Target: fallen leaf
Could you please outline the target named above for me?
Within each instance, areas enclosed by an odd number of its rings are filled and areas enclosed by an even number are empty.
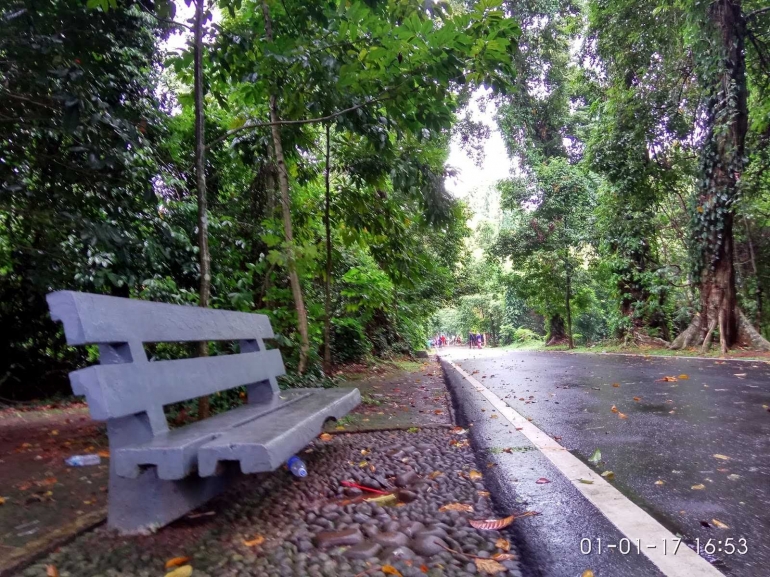
[[[450,430],[451,433],[453,434],[457,434],[461,435],[466,433],[467,432],[464,428],[457,426]]]
[[[484,497],[488,497],[490,496],[490,492],[488,491],[478,490],[477,493],[479,496]]]
[[[597,448],[588,460],[592,463],[597,464],[600,462],[602,457],[600,449]]]
[[[614,404],[611,408],[611,412],[616,413],[620,412]]]
[[[685,374],[680,374],[678,377],[679,380],[688,380],[689,378],[689,376]]]
[[[633,397],[633,400],[637,402],[641,401],[641,397]]]
[[[380,569],[382,573],[389,575],[393,575],[396,577],[403,577],[401,572],[400,572],[394,567],[390,565],[383,565],[381,569]]]
[[[444,505],[439,508],[439,512],[454,511],[473,512],[474,510],[472,506],[468,504],[454,503],[450,503]]]
[[[614,472],[612,471],[606,471],[601,474],[602,477],[607,479],[610,480],[614,480]]]
[[[664,485],[666,483],[662,480],[658,480],[653,484],[660,486]]]
[[[58,577],[61,575],[55,565],[47,565],[46,568],[46,573],[47,577]]]
[[[540,477],[536,482],[536,484],[547,484],[552,482],[548,479],[544,477]]]
[[[443,475],[443,472],[437,470],[435,471],[434,471],[428,475],[429,479],[433,480],[442,475]]]
[[[731,458],[727,456],[720,454],[714,454],[713,457],[722,460],[728,460]]]
[[[691,487],[692,490],[701,490],[705,489],[705,485],[703,484],[696,484]]]
[[[612,387],[616,388],[620,387],[620,384],[618,383],[612,383]]]
[[[427,566],[423,564],[420,567],[421,572],[426,573],[428,573],[429,569],[428,566]]]
[[[362,449],[360,452],[362,456],[365,456],[369,454],[371,452],[367,449]]]
[[[510,553],[497,553],[491,557],[493,560],[498,561],[515,560],[516,556]]]
[[[366,498],[365,501],[377,504],[381,506],[386,506],[395,505],[398,500],[396,494],[388,494],[374,497]]]
[[[322,433],[318,438],[322,441],[327,442],[332,440],[333,438],[331,434],[327,433]]]
[[[594,572],[590,569],[586,569],[581,575],[581,577],[594,577]]]
[[[190,577],[193,572],[193,567],[190,565],[184,565],[168,573],[167,573],[165,577]]]
[[[434,414],[439,415],[443,414],[443,411],[439,409],[435,409],[437,410],[434,410]]]
[[[490,416],[491,419],[495,419],[499,418],[497,414],[494,414]]]
[[[628,418],[627,415],[621,412],[618,412],[618,417],[621,419],[626,419]]]
[[[97,455],[101,457],[102,458],[108,458],[110,457],[110,453],[109,450],[102,450],[97,452]]]
[[[716,519],[712,519],[712,524],[718,528],[721,529],[729,529],[729,526]]]
[[[265,542],[265,537],[261,535],[257,535],[254,539],[250,540],[244,540],[243,543],[245,546],[250,547],[256,546],[260,545]]]
[[[180,557],[175,557],[168,560],[165,564],[165,569],[169,569],[175,567],[181,566],[186,564],[190,561],[190,557],[184,556],[178,556]]]
[[[740,475],[735,474],[731,474],[727,476],[727,479],[734,481],[739,479],[741,478]]]
[[[677,377],[671,376],[665,376],[662,378],[657,380],[656,382],[675,382],[678,380]]]
[[[592,480],[585,479],[580,478],[578,481],[583,484],[592,484],[595,482]]]
[[[469,473],[469,477],[472,481],[476,481],[480,480],[484,477],[483,476],[480,472],[475,470],[471,470]]]
[[[501,519],[469,520],[469,524],[476,529],[485,530],[499,530],[511,524],[514,520],[514,516],[512,515]]]
[[[485,574],[492,575],[506,571],[506,567],[505,567],[498,562],[492,559],[480,558],[475,558],[476,567],[480,572]]]
[[[510,550],[510,542],[500,536],[495,543],[495,546],[500,549],[501,549],[506,552]]]

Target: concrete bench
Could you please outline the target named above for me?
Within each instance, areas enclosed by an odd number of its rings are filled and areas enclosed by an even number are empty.
[[[237,472],[237,462],[242,473],[272,472],[319,434],[326,420],[341,418],[361,402],[358,389],[302,389],[279,391],[277,377],[286,373],[279,350],[266,350],[262,339],[274,337],[268,318],[263,315],[199,308],[61,290],[46,296],[53,320],[62,321],[68,345],[98,344],[100,364],[69,373],[73,392],[86,397],[93,420],[106,421],[110,448],[109,525],[124,533],[146,533],[177,519],[224,490]],[[240,407],[170,431],[163,406],[246,385],[247,403]],[[146,342],[239,341],[240,354],[149,362],[144,347]]]

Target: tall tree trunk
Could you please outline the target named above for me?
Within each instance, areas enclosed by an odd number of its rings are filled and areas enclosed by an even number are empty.
[[[567,267],[566,276],[566,300],[565,304],[566,306],[567,328],[568,348],[573,350],[574,346],[572,326],[571,303],[571,276],[568,268]]]
[[[331,288],[332,264],[332,248],[330,218],[331,199],[330,192],[330,125],[326,124],[325,174],[325,193],[324,222],[326,237],[326,260],[324,289],[325,293],[324,341],[323,364],[323,368],[324,372],[327,376],[331,375]]]
[[[748,120],[744,49],[745,27],[740,0],[716,0],[708,6],[705,35],[719,48],[716,54],[703,54],[709,93],[707,108],[707,130],[701,158],[701,181],[695,241],[702,250],[700,265],[700,312],[687,330],[674,340],[670,348],[684,348],[692,344],[699,344],[703,353],[710,347],[714,330],[718,328],[721,349],[724,354],[739,340],[739,313],[737,303],[735,282],[733,229],[734,207],[739,191],[739,180],[744,168],[744,149]]]
[[[209,306],[211,283],[210,258],[208,242],[208,229],[205,160],[205,118],[203,84],[203,24],[205,13],[205,0],[196,0],[196,4],[194,28],[194,112],[195,134],[195,163],[198,215],[197,219],[200,275],[199,296],[199,306],[205,308]],[[210,413],[209,397],[205,396],[198,399],[198,417],[202,419],[208,417]],[[208,342],[203,341],[198,343],[198,356],[208,356]]]
[[[298,373],[303,374],[307,366],[310,347],[307,315],[296,265],[295,251],[292,225],[288,175],[283,150],[276,96],[272,94],[269,99],[271,130],[275,156],[278,169],[279,185],[280,189],[284,232],[286,241],[286,255],[288,275],[297,313],[300,338]],[[267,3],[263,0],[262,9],[268,41],[273,42],[272,27],[269,10]]]

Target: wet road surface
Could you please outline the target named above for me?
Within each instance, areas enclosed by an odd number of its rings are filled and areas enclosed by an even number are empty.
[[[701,554],[728,576],[770,576],[770,365],[764,363],[667,358],[456,349],[441,352],[586,463],[597,448],[602,452],[602,463],[590,466],[598,472],[612,471],[616,488],[693,547],[700,541]],[[580,574],[581,563],[602,575],[591,563],[601,566],[613,557],[616,575],[659,574],[642,556],[580,556],[578,537],[601,538],[607,543],[618,542],[617,530],[571,492],[573,486],[556,486],[559,476],[546,459],[490,413],[471,406],[471,399],[456,399],[469,422],[473,422],[491,460],[507,461],[499,480],[503,488],[512,486],[511,505],[536,505],[539,497],[556,518],[552,527],[521,536],[530,543],[538,566],[532,574],[555,575]],[[560,521],[567,537],[558,545]],[[539,477],[547,477],[554,483],[536,485]],[[576,522],[585,526],[576,531]]]

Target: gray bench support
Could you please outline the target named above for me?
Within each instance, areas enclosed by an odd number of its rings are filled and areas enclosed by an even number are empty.
[[[93,419],[106,421],[111,453],[110,466],[108,524],[123,533],[145,533],[157,529],[205,503],[226,488],[239,467],[243,473],[274,470],[313,439],[328,418],[340,418],[361,402],[358,390],[310,389],[280,392],[276,378],[286,372],[279,351],[265,349],[263,339],[274,337],[267,316],[64,291],[47,295],[52,319],[62,321],[68,345],[98,344],[101,363],[69,374],[74,393],[85,396]],[[240,386],[247,386],[247,405],[170,432],[163,406]],[[212,340],[239,341],[240,354],[151,362],[147,358],[143,343],[208,341]]]

